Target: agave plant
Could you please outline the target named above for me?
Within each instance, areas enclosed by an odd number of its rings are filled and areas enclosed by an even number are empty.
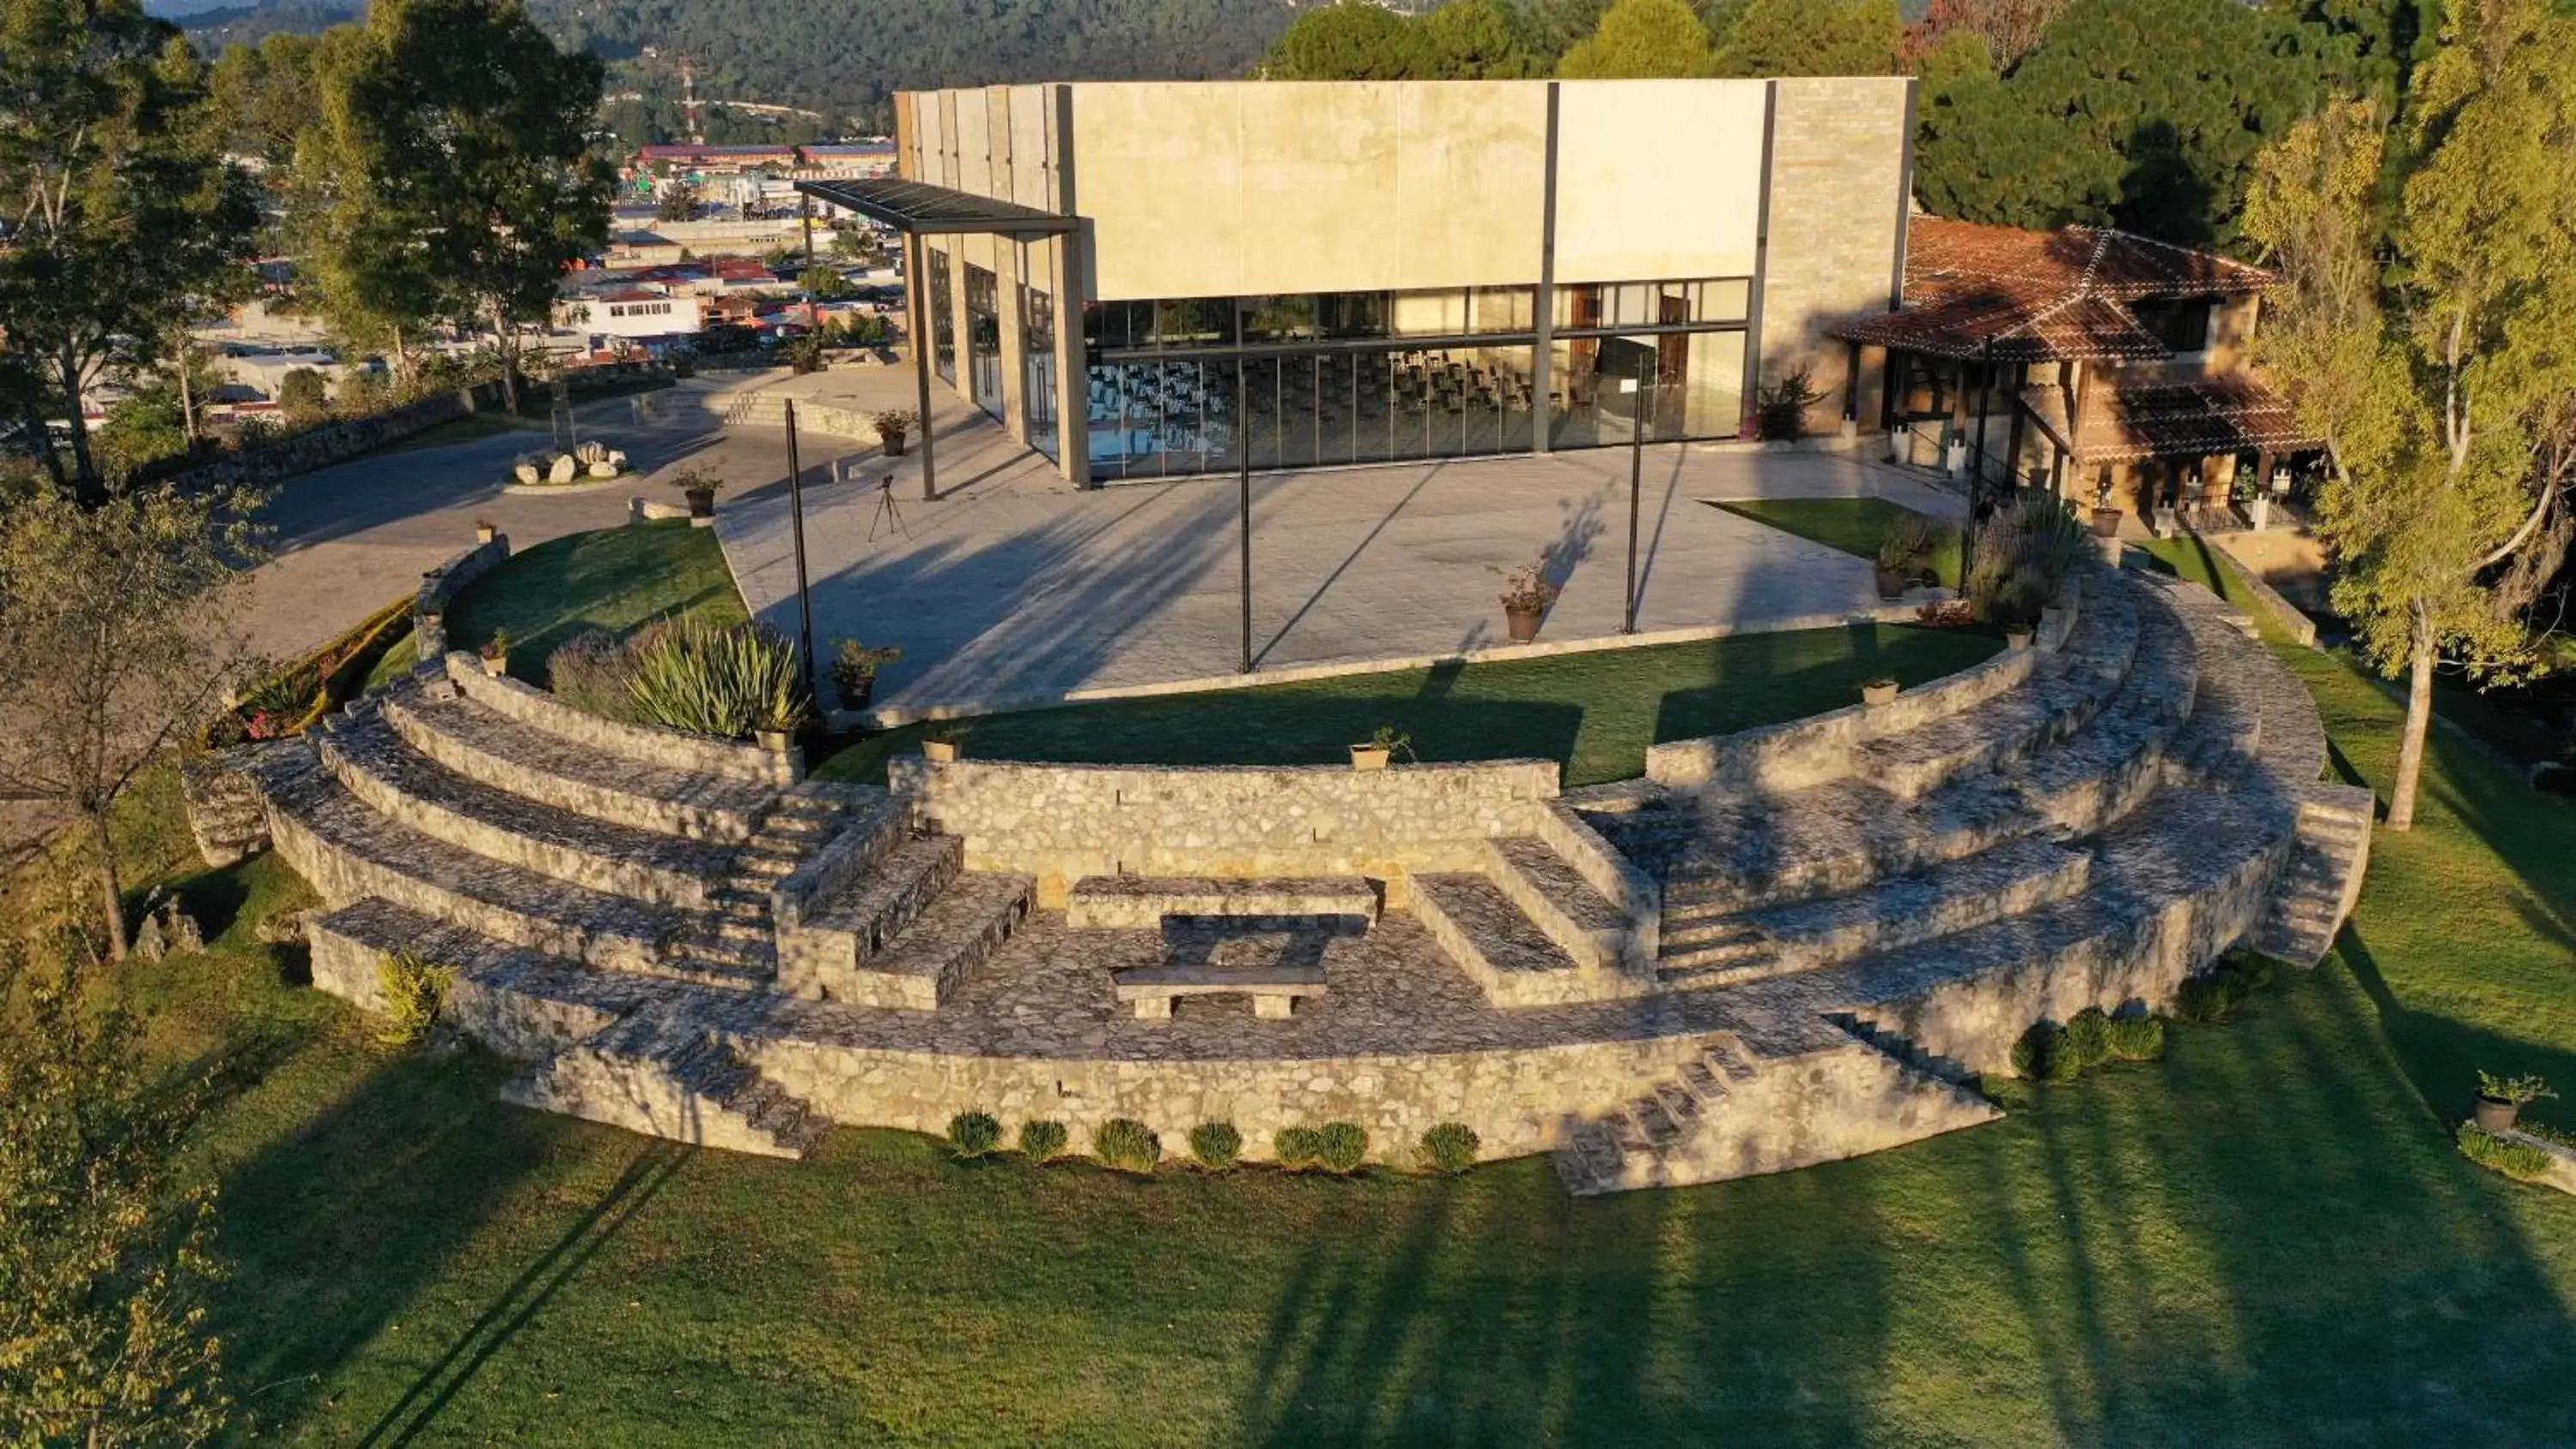
[[[732,739],[759,730],[794,730],[808,712],[796,647],[780,633],[756,622],[722,626],[685,618],[661,628],[640,648],[631,689],[638,717],[647,722],[694,733]]]

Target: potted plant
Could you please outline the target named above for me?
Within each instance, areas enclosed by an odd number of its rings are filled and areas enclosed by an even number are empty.
[[[2004,631],[2006,642],[2010,648],[2017,651],[2026,650],[2032,647],[2034,631],[2031,625],[2025,622],[2016,621],[2006,625]]]
[[[900,456],[905,453],[908,436],[919,421],[917,414],[911,410],[898,408],[882,411],[873,415],[872,423],[879,436],[886,456]]]
[[[477,519],[476,524],[476,536],[479,544],[491,544],[497,536],[497,525],[489,519]]]
[[[2534,1101],[2555,1098],[2557,1094],[2538,1076],[2499,1077],[2481,1070],[2479,1074],[2480,1088],[2474,1107],[2475,1124],[2484,1131],[2500,1132],[2514,1127],[2520,1109]]]
[[[487,676],[500,677],[507,673],[508,652],[512,641],[506,630],[496,630],[492,636],[480,649],[480,657]]]
[[[2098,505],[2090,511],[2090,526],[2094,537],[2102,539],[2115,538],[2124,512],[2120,508],[2106,505]]]
[[[1893,703],[1898,695],[1900,687],[1898,681],[1892,678],[1883,677],[1863,682],[1861,689],[1864,705],[1870,707],[1882,707]]]
[[[1398,751],[1410,759],[1418,759],[1413,752],[1410,735],[1381,724],[1368,741],[1356,743],[1349,746],[1352,767],[1359,771],[1384,771]]]
[[[1545,614],[1561,594],[1561,586],[1547,578],[1545,572],[1551,556],[1550,551],[1543,549],[1532,562],[1512,570],[1493,569],[1506,580],[1499,601],[1505,610],[1510,640],[1516,644],[1535,641]]]
[[[725,485],[722,479],[707,470],[692,467],[683,470],[671,480],[672,485],[682,491],[689,507],[692,521],[712,521],[716,492]]]
[[[968,727],[962,723],[943,721],[931,725],[922,732],[922,748],[925,759],[934,764],[952,763],[960,758]]]
[[[871,700],[875,678],[880,668],[901,658],[901,648],[893,646],[866,647],[858,639],[845,638],[839,641],[837,656],[833,666],[833,678],[844,708],[852,710],[864,709]]]

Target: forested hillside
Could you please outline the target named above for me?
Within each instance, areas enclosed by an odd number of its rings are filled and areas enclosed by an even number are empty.
[[[1046,79],[1194,78],[1240,75],[1248,71],[1296,13],[1287,0],[528,0],[534,16],[561,44],[592,47],[612,65],[611,89],[676,90],[678,55],[692,59],[701,96],[782,104],[881,121],[883,100],[895,89]],[[250,8],[204,12],[182,19],[208,50],[282,30],[316,30],[363,14],[364,0],[271,0]]]

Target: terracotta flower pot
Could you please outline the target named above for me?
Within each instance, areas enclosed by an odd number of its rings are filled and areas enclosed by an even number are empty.
[[[1882,707],[1894,703],[1899,693],[1899,685],[1892,681],[1869,682],[1862,686],[1863,703],[1870,707]]]
[[[1882,602],[1895,602],[1901,598],[1908,585],[1907,577],[1903,572],[1882,567],[1875,570],[1876,588]]]
[[[485,524],[477,526],[476,534],[478,543],[488,544],[494,541],[498,530],[492,525]]]
[[[762,748],[773,753],[784,754],[792,745],[792,736],[788,731],[774,730],[760,730],[755,732],[757,741]]]
[[[2027,650],[2032,647],[2034,636],[2033,630],[2028,625],[2013,625],[2006,629],[2005,636],[2008,646],[2015,651]]]
[[[1349,747],[1352,766],[1356,771],[1384,771],[1388,766],[1392,751],[1389,747],[1371,744],[1354,744]]]
[[[692,489],[684,490],[691,518],[711,518],[714,511],[715,493],[713,489]]]
[[[2477,1127],[2489,1132],[2499,1132],[2512,1128],[2518,1117],[2518,1104],[2508,1100],[2480,1095],[2474,1102],[2474,1119]]]
[[[837,677],[835,681],[844,709],[855,711],[866,708],[872,699],[875,674],[870,673],[853,679]]]
[[[1544,615],[1544,610],[1532,608],[1506,608],[1508,635],[1513,643],[1531,643],[1537,638]]]
[[[2124,512],[2120,509],[2109,507],[2095,507],[2090,514],[2091,530],[2097,538],[2114,538]]]
[[[883,435],[882,440],[884,454],[889,457],[902,456],[907,452],[908,436],[900,431]]]
[[[922,744],[923,755],[928,762],[942,764],[955,762],[960,757],[960,745],[956,741],[924,740]]]
[[[488,676],[497,678],[507,675],[507,655],[486,653],[480,656],[483,667]]]

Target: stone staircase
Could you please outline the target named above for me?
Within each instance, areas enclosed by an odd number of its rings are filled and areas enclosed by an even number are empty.
[[[2367,863],[2376,802],[2371,792],[2357,787],[2320,786],[2299,801],[2297,832],[2279,891],[2252,941],[2258,951],[2299,966],[2312,966],[2322,959],[2354,905]]]
[[[831,1124],[748,1063],[723,1039],[677,1011],[650,1009],[638,1012],[583,1040],[564,1046],[503,1088],[504,1100],[684,1142],[761,1155],[801,1159],[820,1139]]]

